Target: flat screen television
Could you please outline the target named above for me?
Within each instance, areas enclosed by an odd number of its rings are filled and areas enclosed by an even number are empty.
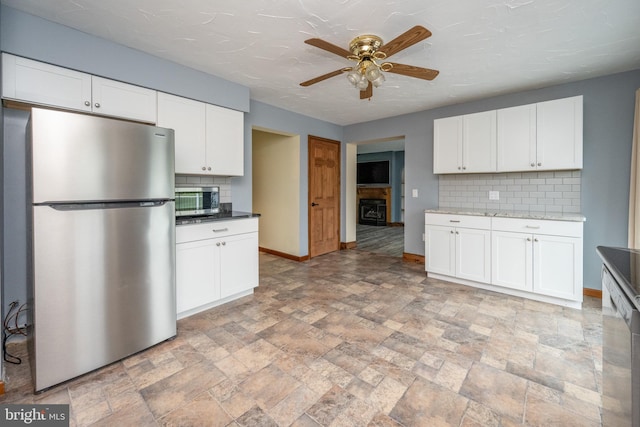
[[[387,160],[383,161],[374,161],[357,163],[357,185],[372,185],[376,184],[378,185],[383,184],[390,185],[390,162]]]

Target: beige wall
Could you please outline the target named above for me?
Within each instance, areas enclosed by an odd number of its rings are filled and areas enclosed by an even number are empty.
[[[290,136],[253,129],[252,134],[252,177],[253,192],[252,201],[253,211],[260,214],[259,247],[272,250],[295,256],[302,256],[299,250],[300,210],[300,136]]]

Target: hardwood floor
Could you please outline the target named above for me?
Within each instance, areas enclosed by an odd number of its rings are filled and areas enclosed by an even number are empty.
[[[404,250],[404,226],[374,226],[357,224],[356,233],[357,250],[372,252],[373,253],[386,255],[394,257],[402,257]]]

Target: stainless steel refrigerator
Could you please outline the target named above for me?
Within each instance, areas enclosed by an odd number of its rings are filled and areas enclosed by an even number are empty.
[[[174,144],[173,130],[135,123],[92,116],[34,108],[28,126],[28,198],[31,202],[29,261],[29,280],[30,323],[28,340],[35,391],[40,391],[128,356],[176,335],[175,270]]]

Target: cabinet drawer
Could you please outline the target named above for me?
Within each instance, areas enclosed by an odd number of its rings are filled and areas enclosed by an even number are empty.
[[[583,222],[546,220],[511,218],[498,218],[494,217],[492,221],[492,229],[495,231],[502,231],[563,236],[574,237],[582,237],[583,233]]]
[[[491,218],[483,216],[463,215],[442,214],[432,213],[425,213],[425,225],[436,225],[457,227],[464,228],[484,229],[489,230],[491,229]]]
[[[258,218],[248,218],[246,219],[240,219],[225,221],[216,221],[198,224],[180,225],[176,227],[176,242],[181,243],[200,240],[224,237],[231,235],[249,233],[258,231]]]

